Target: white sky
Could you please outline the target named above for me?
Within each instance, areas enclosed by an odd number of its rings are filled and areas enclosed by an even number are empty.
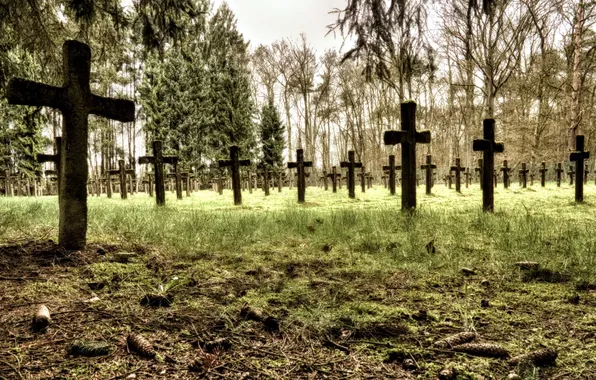
[[[344,9],[348,1],[342,0],[214,0],[215,9],[224,1],[226,1],[237,17],[237,25],[240,32],[244,35],[245,39],[251,42],[251,48],[255,48],[260,44],[269,44],[284,38],[292,39],[297,41],[303,32],[306,36],[308,41],[317,52],[322,53],[329,48],[340,48],[343,40],[339,35],[335,37],[331,34],[325,36],[328,30],[327,26],[336,20],[336,15],[328,13],[337,8]]]

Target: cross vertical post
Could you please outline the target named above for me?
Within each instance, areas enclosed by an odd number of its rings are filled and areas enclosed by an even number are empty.
[[[575,174],[576,178],[575,189],[575,201],[579,203],[584,201],[583,191],[584,161],[590,158],[590,152],[584,150],[585,146],[585,137],[582,135],[577,135],[576,138],[576,151],[570,154],[570,161],[575,162]]]
[[[539,171],[541,175],[541,187],[545,187],[546,181],[546,174],[548,170],[546,167],[546,163],[543,161],[541,164],[541,169],[540,167]]]
[[[502,153],[504,150],[504,144],[495,141],[495,119],[485,119],[483,125],[483,139],[478,139],[473,141],[473,151],[483,151],[482,187],[483,193],[483,210],[486,212],[494,212],[494,157],[495,153]]]
[[[509,188],[510,182],[510,176],[509,174],[512,169],[508,167],[508,162],[507,160],[503,160],[503,165],[500,169],[501,172],[502,170],[503,176],[503,180],[504,188],[507,189]]]
[[[555,168],[556,175],[557,187],[559,187],[561,186],[562,174],[564,171],[564,169],[562,167],[562,163],[557,163],[556,170]]]
[[[60,210],[59,233],[59,243],[63,248],[76,250],[84,248],[86,244],[87,218],[87,191],[86,187],[88,176],[88,115],[92,114],[124,122],[134,121],[135,105],[132,101],[112,99],[94,95],[90,89],[91,49],[85,44],[75,41],[66,41],[63,46],[63,87],[54,87],[14,77],[9,83],[7,93],[8,103],[12,105],[45,106],[60,109],[63,117],[62,135],[63,141],[61,151],[59,205]]]
[[[453,166],[449,169],[453,172],[455,172],[455,178],[456,192],[461,193],[461,173],[466,169],[461,166],[461,160],[460,158],[456,158],[456,162],[455,166]]]
[[[241,205],[242,203],[241,178],[240,180],[240,166],[250,166],[251,164],[250,160],[239,160],[239,146],[232,146],[229,148],[230,154],[230,160],[222,160],[218,161],[220,169],[226,167],[230,167],[231,174],[232,180],[232,186],[234,198],[234,205]]]
[[[138,159],[139,164],[153,164],[154,168],[156,202],[158,206],[164,206],[165,203],[164,164],[176,165],[178,161],[178,156],[163,156],[163,142],[158,140],[152,141],[153,152],[153,156],[143,156]]]
[[[527,174],[529,173],[529,169],[527,169],[527,165],[525,162],[520,165],[522,166],[519,172],[521,176],[522,183],[522,187],[525,188],[527,188]]]
[[[584,185],[587,184],[588,180],[588,178],[590,171],[589,172],[589,167],[588,163],[585,163],[584,168]]]
[[[390,155],[389,158],[389,165],[385,166],[383,166],[383,170],[387,171],[388,173],[389,180],[388,184],[391,196],[396,194],[396,170],[397,170],[395,162],[395,155]]]
[[[355,168],[362,168],[362,163],[355,161],[355,151],[348,151],[348,162],[340,162],[340,167],[348,169],[347,177],[349,196],[351,198],[355,198]],[[341,188],[341,183],[340,186]]]
[[[305,203],[306,178],[306,172],[305,168],[314,166],[313,165],[312,161],[304,161],[304,153],[303,149],[297,149],[296,154],[297,158],[296,162],[288,162],[287,167],[289,169],[297,168],[297,177],[298,203]]]
[[[407,210],[412,210],[416,208],[416,186],[417,182],[416,169],[416,143],[428,144],[432,141],[430,131],[416,131],[416,102],[407,102],[401,104],[401,131],[386,131],[384,135],[384,141],[385,145],[394,145],[401,144],[402,162],[401,160],[402,172],[402,209]]]
[[[426,154],[426,163],[420,167],[423,170],[425,170],[425,179],[426,195],[430,195],[432,190],[433,184],[433,170],[437,168],[436,164],[432,164],[432,155],[428,154],[427,156]]]

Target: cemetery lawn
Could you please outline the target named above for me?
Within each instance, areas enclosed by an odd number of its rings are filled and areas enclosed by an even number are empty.
[[[362,378],[433,379],[446,367],[456,368],[460,379],[501,379],[513,370],[525,379],[596,379],[596,186],[586,186],[586,204],[575,205],[572,188],[549,185],[545,188],[503,190],[500,183],[495,195],[496,213],[488,216],[481,212],[481,194],[476,185],[460,195],[437,184],[434,196],[426,197],[422,185],[418,189],[418,211],[414,216],[400,212],[400,199],[379,186],[349,201],[345,187],[336,194],[308,187],[304,206],[296,204],[296,189],[279,194],[275,188],[267,199],[261,191],[243,193],[244,206],[234,208],[231,191],[221,196],[206,190],[179,201],[168,191],[167,206],[158,210],[153,198],[140,194],[126,200],[89,197],[89,248],[82,252],[61,252],[56,246],[58,213],[57,198],[0,198],[0,339],[0,379],[91,379],[142,378],[185,379],[206,375],[212,378]],[[559,352],[555,366],[509,366],[507,360],[478,357],[437,348],[433,342],[464,330],[478,333],[477,341],[501,345],[513,356],[548,346]],[[129,333],[139,333],[153,344],[158,356],[147,360],[128,350],[125,342]],[[108,356],[85,357],[68,354],[73,342],[107,342],[110,348]],[[38,304],[49,307],[53,321],[45,332],[32,332],[30,322]],[[141,301],[147,294],[164,296],[170,307],[143,306]],[[537,261],[541,271],[521,271],[515,264],[521,261]],[[462,267],[475,271],[465,276]]]

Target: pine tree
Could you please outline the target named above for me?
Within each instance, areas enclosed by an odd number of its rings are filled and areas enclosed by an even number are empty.
[[[279,168],[283,168],[283,158],[282,154],[285,147],[284,128],[285,128],[281,121],[279,111],[271,99],[267,104],[262,107],[261,114],[261,120],[260,129],[263,157],[263,161],[270,166]]]

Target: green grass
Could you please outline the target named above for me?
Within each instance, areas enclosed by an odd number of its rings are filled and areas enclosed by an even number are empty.
[[[135,194],[128,200],[89,197],[89,243],[120,245],[145,252],[139,263],[121,264],[102,261],[79,267],[74,278],[46,283],[29,283],[21,288],[23,300],[48,302],[60,310],[88,292],[80,290],[90,280],[111,283],[100,295],[102,310],[164,322],[169,310],[140,308],[138,301],[145,292],[158,292],[161,286],[177,297],[172,310],[183,315],[220,315],[231,321],[245,302],[280,319],[283,332],[314,359],[305,368],[292,370],[292,361],[280,355],[253,359],[243,370],[255,370],[265,377],[297,377],[315,371],[347,375],[315,363],[316,351],[308,351],[313,344],[327,353],[327,359],[338,356],[356,378],[368,373],[325,344],[328,339],[349,347],[354,359],[382,377],[399,370],[400,362],[391,362],[391,352],[403,352],[415,359],[419,368],[409,376],[432,380],[444,366],[450,364],[460,369],[460,378],[503,377],[510,371],[505,362],[433,351],[432,342],[452,333],[474,329],[487,341],[501,344],[515,354],[545,345],[560,351],[557,367],[518,369],[523,378],[596,378],[596,294],[580,290],[596,284],[596,186],[587,185],[584,204],[573,203],[573,190],[569,186],[504,190],[499,183],[495,196],[496,213],[488,216],[481,211],[481,194],[475,185],[459,194],[438,184],[432,196],[425,196],[422,185],[418,190],[418,209],[414,216],[400,211],[400,196],[392,197],[380,186],[349,200],[345,188],[336,194],[308,187],[306,205],[296,204],[296,189],[266,196],[260,191],[243,193],[244,206],[234,207],[229,190],[222,196],[206,190],[179,201],[169,192],[166,208],[156,208],[153,198]],[[0,198],[0,233],[5,242],[57,239],[57,198],[53,197],[35,198]],[[70,377],[100,371],[99,378],[123,372],[121,361],[98,363],[94,366],[65,365]],[[562,276],[555,282],[551,276],[527,281],[514,264],[524,260],[535,261]],[[180,331],[166,331],[174,341],[200,334],[188,326]],[[243,336],[246,324],[227,322],[226,335]],[[190,347],[182,346],[168,351],[192,358]],[[461,267],[473,268],[478,275],[462,277]],[[580,303],[572,306],[567,299],[578,292]],[[125,331],[139,325],[138,321],[119,326]],[[429,253],[425,246],[433,240],[437,252]],[[147,330],[154,334],[165,334],[163,326]],[[479,306],[482,299],[490,300],[490,308]],[[488,289],[479,283],[485,278],[491,283]],[[238,349],[248,349],[239,338]],[[268,350],[282,349],[273,344]]]

